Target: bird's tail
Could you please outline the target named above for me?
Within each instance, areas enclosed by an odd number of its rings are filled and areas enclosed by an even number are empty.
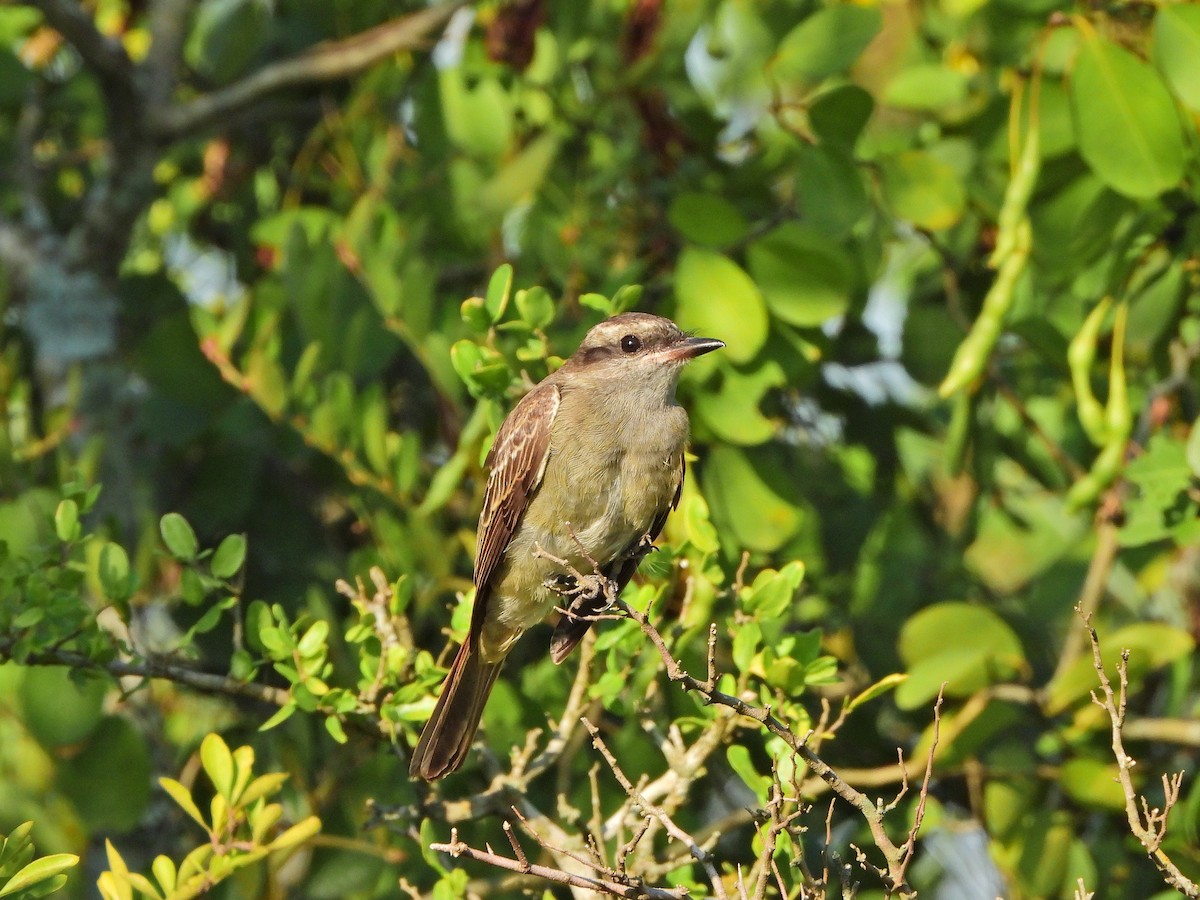
[[[469,638],[459,649],[444,683],[443,690],[432,715],[422,732],[411,758],[409,775],[432,781],[454,772],[462,765],[479,724],[484,706],[503,661],[485,662]]]

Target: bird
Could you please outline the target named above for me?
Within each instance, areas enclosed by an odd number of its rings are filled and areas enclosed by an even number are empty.
[[[468,753],[488,696],[505,658],[521,635],[569,598],[571,602],[553,630],[550,645],[551,660],[559,664],[587,633],[593,614],[602,610],[628,582],[681,498],[690,420],[675,398],[679,375],[687,361],[725,346],[720,340],[686,334],[672,320],[648,313],[626,312],[594,325],[565,363],[526,394],[503,421],[485,461],[488,474],[479,522],[473,578],[476,592],[468,636],[455,655],[434,710],[411,755],[410,775],[431,782],[460,769]]]

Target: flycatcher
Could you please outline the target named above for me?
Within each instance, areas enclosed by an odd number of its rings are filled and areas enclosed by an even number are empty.
[[[485,464],[490,470],[479,524],[474,579],[476,594],[468,638],[457,653],[433,713],[413,752],[409,774],[432,781],[459,769],[468,751],[489,693],[505,658],[521,634],[547,616],[568,595],[577,595],[570,611],[596,612],[605,605],[599,588],[587,599],[563,562],[581,573],[592,572],[595,561],[610,590],[620,591],[633,575],[646,548],[657,537],[680,496],[689,426],[687,414],[676,402],[675,391],[681,369],[690,359],[725,346],[720,340],[687,336],[668,319],[641,313],[625,313],[592,327],[575,353],[519,402],[500,427]],[[567,614],[560,619],[551,638],[551,658],[558,664],[584,636],[592,620]]]

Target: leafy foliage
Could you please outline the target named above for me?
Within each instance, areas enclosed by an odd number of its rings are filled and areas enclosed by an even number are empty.
[[[670,655],[700,679],[712,632],[714,689],[766,709],[868,794],[892,797],[932,751],[935,772],[910,881],[953,894],[964,871],[982,872],[994,897],[1073,896],[1079,879],[1113,897],[1149,897],[1161,882],[1127,829],[1107,718],[1088,698],[1097,680],[1073,607],[1094,613],[1110,668],[1129,649],[1127,735],[1139,788],[1153,795],[1163,771],[1194,767],[1200,494],[1200,237],[1196,190],[1200,17],[1187,3],[1145,9],[970,0],[911,7],[782,2],[483,3],[450,9],[355,3],[40,1],[0,10],[0,268],[0,810],[2,878],[34,866],[27,819],[53,853],[36,885],[58,887],[69,859],[106,843],[105,896],[323,895],[460,897],[469,879],[491,896],[513,895],[488,867],[430,851],[431,842],[505,847],[500,822],[517,802],[551,864],[586,844],[645,885],[716,892],[702,862],[655,824],[631,845],[634,805],[600,762],[577,723],[586,714],[631,781],[710,851],[731,894],[738,875],[775,892],[771,863],[807,890],[852,841],[878,866],[878,843],[856,811],[839,801],[824,837],[824,781],[805,770],[777,732],[672,687],[636,621],[603,621],[576,661],[555,668],[536,633],[517,648],[497,687],[468,769],[429,790],[406,779],[405,761],[470,613],[473,536],[490,439],[517,396],[560,364],[590,325],[623,309],[652,309],[728,345],[687,367],[678,395],[691,414],[694,456],[678,509],[624,600],[658,624]],[[1163,849],[1196,878],[1198,789],[1191,770]],[[406,37],[355,68],[343,52],[374,26]],[[916,790],[897,800],[889,827],[919,819]]]

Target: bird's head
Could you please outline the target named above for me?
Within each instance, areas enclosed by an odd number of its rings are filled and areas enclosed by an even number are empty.
[[[658,381],[666,377],[672,385],[683,365],[691,359],[725,346],[721,340],[688,335],[669,319],[645,313],[631,312],[610,318],[591,328],[567,364],[574,370],[592,372],[616,379],[640,378]]]

